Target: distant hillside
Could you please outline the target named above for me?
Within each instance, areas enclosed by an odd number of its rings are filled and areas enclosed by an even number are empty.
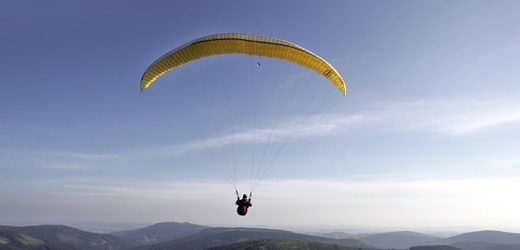
[[[139,229],[127,231],[116,232],[111,234],[121,238],[122,239],[139,244],[154,244],[166,242],[170,241],[198,232],[209,227],[187,223],[167,222],[163,222],[165,223],[160,223],[147,227]]]
[[[451,246],[454,246],[464,250],[520,250],[520,245],[500,244],[494,244],[479,242],[459,242],[461,243],[456,243]]]
[[[103,250],[107,249],[116,250],[121,250],[129,248],[134,245],[126,241],[122,240],[115,236],[102,234],[92,233],[61,225],[42,225],[40,226],[12,227],[0,226],[0,230],[8,230],[17,232],[37,238],[49,241],[66,243],[80,247],[98,250]]]
[[[520,234],[495,231],[478,231],[476,232],[466,233],[446,238],[441,238],[436,236],[428,235],[412,232],[392,232],[373,235],[359,238],[362,242],[384,249],[394,248],[399,249],[406,249],[419,246],[423,247],[430,246],[442,247],[446,246],[450,246],[465,250],[520,250]]]
[[[139,229],[108,234],[93,233],[62,225],[47,225],[22,227],[0,226],[0,250],[106,250],[198,250],[207,249],[220,250],[229,249],[233,250],[244,249],[312,249],[316,250],[327,249],[375,249],[446,250],[520,250],[520,234],[495,231],[478,231],[445,238],[407,231],[383,233],[362,237],[358,240],[354,239],[344,239],[349,235],[339,232],[324,234],[329,238],[291,232],[291,231],[260,228],[214,228],[187,223],[166,222]]]
[[[439,246],[418,246],[409,248],[409,250],[460,250],[462,249],[455,247],[451,246],[447,246],[441,245]]]
[[[520,245],[520,234],[516,233],[510,233],[498,231],[478,231],[476,232],[466,233],[451,237],[443,239],[437,240],[432,243],[442,245],[450,245],[461,242],[480,242],[492,244],[499,244]]]
[[[431,242],[440,238],[435,236],[418,233],[406,231],[401,231],[397,232],[391,232],[371,235],[364,237],[358,239],[363,242],[374,246],[378,248],[388,248],[407,249],[413,246],[426,245],[426,243]]]
[[[323,233],[303,233],[306,234],[322,237],[336,239],[352,239],[359,238],[360,236],[356,234],[348,234],[343,232],[339,232],[335,231],[337,232]]]
[[[38,250],[42,249],[49,250],[88,250],[88,248],[83,248],[75,246],[71,244],[37,238],[17,232],[13,231],[4,230],[0,230],[0,250]]]
[[[357,240],[347,239],[339,240],[294,233],[289,231],[268,229],[250,228],[208,228],[196,233],[176,240],[161,244],[156,245],[146,248],[139,248],[139,249],[162,250],[173,250],[177,249],[182,250],[192,250],[205,249],[213,247],[224,246],[250,241],[255,241],[267,239],[274,240],[280,240],[303,241],[313,242],[367,249],[372,248],[372,246],[365,244]]]
[[[268,240],[261,240],[257,241],[252,241],[244,242],[225,246],[213,247],[206,250],[241,250],[258,249],[281,250],[296,250],[294,249],[303,250],[359,250],[359,248],[355,248],[351,247],[328,244],[315,242],[297,241]]]

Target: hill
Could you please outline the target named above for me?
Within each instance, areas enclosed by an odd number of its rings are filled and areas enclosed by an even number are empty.
[[[33,237],[25,234],[7,230],[0,230],[0,250],[38,250],[42,249],[57,250],[88,250],[88,248],[83,248],[75,246],[71,244],[49,240],[42,239]]]
[[[16,227],[0,226],[0,230],[8,230],[48,241],[66,243],[79,247],[97,250],[106,250],[104,249],[121,250],[129,248],[134,245],[117,237],[112,235],[92,233],[61,225],[41,225],[39,226]]]
[[[225,246],[240,243],[251,241],[255,241],[267,239],[271,240],[294,241],[301,241],[312,242],[342,246],[368,249],[373,247],[357,240],[349,239],[340,239],[340,240],[300,234],[283,230],[279,230],[255,228],[207,228],[197,233],[172,241],[161,244],[154,245],[146,248],[138,248],[141,249],[160,250],[167,249],[171,250],[178,249],[192,250],[205,249],[213,247]]]
[[[323,232],[318,233],[316,232],[312,232],[306,233],[308,232],[304,232],[302,233],[307,234],[322,237],[336,239],[356,239],[361,237],[360,234],[348,234],[343,232],[333,231],[335,232],[321,233]]]
[[[164,222],[140,229],[110,233],[122,239],[137,244],[154,244],[166,242],[174,240],[192,234],[199,232],[204,229],[209,227],[197,225],[185,222],[184,223],[170,222]]]
[[[61,250],[65,249],[80,250],[141,250],[184,249],[188,250],[209,249],[219,250],[228,249],[354,249],[370,249],[376,248],[385,249],[442,250],[448,249],[477,250],[520,250],[520,234],[495,231],[480,231],[462,234],[446,238],[430,235],[406,231],[384,233],[367,236],[357,239],[347,239],[348,235],[341,232],[322,234],[328,237],[296,233],[290,231],[261,228],[228,228],[220,227],[214,228],[187,223],[165,222],[139,229],[106,234],[93,233],[62,225],[47,225],[22,227],[0,226],[0,250],[38,250],[42,249],[51,250]]]
[[[435,244],[450,245],[457,243],[464,242],[481,242],[491,244],[499,244],[520,245],[520,234],[516,233],[510,233],[498,231],[491,231],[481,231],[466,233],[446,238],[437,240],[434,242]]]
[[[281,250],[292,250],[296,249],[307,250],[359,250],[359,248],[355,248],[351,247],[328,244],[315,242],[297,241],[268,240],[261,240],[257,241],[251,241],[224,246],[214,247],[206,250],[241,250],[258,249]]]
[[[372,235],[359,238],[359,240],[363,242],[374,246],[378,248],[388,248],[407,249],[413,246],[426,245],[426,244],[435,240],[440,239],[439,237],[418,233],[407,231],[400,231],[396,232],[390,232]]]
[[[466,233],[446,238],[442,238],[435,236],[406,231],[404,232],[392,232],[372,235],[360,238],[359,240],[363,242],[379,248],[386,249],[394,248],[397,249],[406,249],[414,247],[422,247],[420,248],[412,248],[415,249],[419,249],[429,247],[445,247],[450,246],[465,250],[520,250],[520,234],[495,231],[481,231]]]
[[[456,243],[451,246],[454,246],[464,250],[520,250],[520,245],[500,244],[494,244],[479,242],[463,242],[459,243]]]
[[[456,247],[450,246],[438,245],[440,246],[418,246],[409,248],[409,250],[461,250],[461,249]]]
[[[70,249],[75,250],[100,249],[121,250],[132,249],[136,250],[169,249],[206,249],[210,248],[225,249],[229,247],[236,249],[248,248],[252,246],[262,246],[268,249],[288,249],[288,247],[299,249],[368,249],[372,247],[357,240],[349,239],[334,239],[295,233],[290,231],[258,228],[213,228],[187,223],[161,223],[139,229],[106,234],[91,233],[63,225],[47,225],[22,227],[0,226],[3,234],[0,238],[0,250],[18,250],[22,249],[35,250],[45,249],[52,250]]]

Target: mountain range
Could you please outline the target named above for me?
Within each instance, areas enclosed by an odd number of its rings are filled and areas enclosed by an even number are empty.
[[[361,249],[393,249],[430,250],[456,249],[469,250],[520,250],[520,234],[495,231],[479,231],[461,234],[450,237],[443,237],[407,231],[389,232],[357,237],[345,238],[353,235],[340,232],[325,233],[319,236],[292,232],[284,230],[261,228],[210,227],[188,223],[166,222],[142,228],[132,230],[115,232],[108,234],[93,233],[62,225],[46,225],[19,227],[9,226],[0,226],[0,250],[19,250],[23,249],[36,250],[60,250],[64,249],[79,250],[153,250],[180,249],[193,250],[204,249],[221,250],[230,249],[234,250],[243,249],[313,249],[317,250],[334,249],[342,250]]]
[[[392,232],[371,235],[359,238],[360,241],[372,245],[377,248],[386,249],[408,249],[414,246],[451,246],[465,250],[496,250],[501,249],[506,250],[520,250],[520,234],[497,231],[491,231],[479,231],[466,233],[444,238],[437,236],[430,235],[406,231]]]

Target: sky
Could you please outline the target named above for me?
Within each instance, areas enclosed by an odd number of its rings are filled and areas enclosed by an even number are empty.
[[[0,225],[31,225],[47,223],[135,223],[152,224],[166,221],[187,222],[204,225],[285,227],[308,226],[403,229],[432,228],[470,228],[520,232],[520,128],[520,9],[520,1],[506,1],[278,1],[33,1],[0,1]],[[251,162],[251,137],[244,139],[240,136],[251,131],[245,116],[217,110],[231,103],[237,107],[248,107],[252,102],[247,89],[236,91],[230,98],[220,92],[230,78],[255,76],[259,81],[283,72],[285,82],[272,88],[278,90],[295,83],[327,82],[322,76],[297,66],[282,67],[273,59],[227,56],[203,59],[183,66],[166,74],[147,90],[140,92],[139,85],[141,76],[150,64],[168,51],[202,36],[231,32],[244,33],[273,37],[292,42],[312,51],[332,64],[345,80],[349,92],[344,98],[332,85],[322,84],[320,90],[333,92],[333,106],[311,112],[304,108],[296,110],[306,115],[303,124],[296,113],[277,116],[275,101],[266,101],[262,106],[271,116],[260,116],[256,130],[259,136],[274,118],[278,121],[273,133],[291,138],[280,158],[254,189],[253,206],[246,217],[236,216],[234,184],[243,193],[249,193],[251,167],[241,161]],[[215,146],[218,139],[235,140],[237,179],[230,181],[221,159],[211,155],[218,150],[232,150],[230,145]],[[305,107],[313,102],[296,96],[292,107]],[[243,70],[236,70],[243,65],[258,62],[262,65]],[[220,126],[220,118],[227,118],[232,128]],[[283,145],[284,140],[275,136],[271,145]],[[296,93],[312,93],[312,88],[300,87]],[[190,94],[190,86],[209,86]],[[200,101],[195,96],[212,93]],[[287,133],[291,123],[296,132]],[[257,149],[266,143],[259,139]]]

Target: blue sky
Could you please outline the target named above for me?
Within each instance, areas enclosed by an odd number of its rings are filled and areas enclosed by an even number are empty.
[[[69,221],[154,223],[165,221],[186,221],[199,224],[240,226],[263,225],[274,227],[315,225],[408,228],[472,226],[478,228],[520,231],[520,198],[520,128],[520,27],[520,3],[516,1],[345,1],[310,2],[246,1],[153,1],[92,1],[86,2],[52,1],[41,2],[3,1],[0,5],[0,80],[3,86],[0,97],[0,223],[18,225]],[[154,60],[175,47],[202,36],[228,32],[250,33],[291,41],[316,53],[335,66],[347,83],[347,97],[338,96],[332,109],[321,120],[308,122],[284,157],[255,190],[254,205],[247,217],[237,217],[234,208],[234,190],[207,150],[216,132],[226,134],[231,131],[204,122],[195,111],[224,104],[218,98],[211,104],[184,104],[177,99],[171,100],[171,94],[189,90],[182,87],[172,90],[169,85],[187,72],[198,78],[198,70],[213,64],[195,63],[178,72],[170,72],[144,92],[139,92],[139,81],[144,71]],[[243,192],[248,192],[248,167],[239,166],[238,187]],[[202,81],[223,84],[226,74],[208,73]],[[325,81],[317,75],[291,72],[285,76]],[[238,106],[250,103],[246,98],[234,97]],[[237,157],[247,160],[248,154],[240,151]],[[251,146],[245,142],[239,145],[241,149]],[[218,65],[230,68],[225,60]],[[264,104],[268,110],[276,105]]]

